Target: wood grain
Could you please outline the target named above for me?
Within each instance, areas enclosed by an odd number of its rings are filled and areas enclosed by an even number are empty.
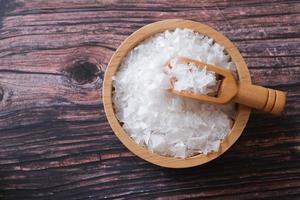
[[[186,198],[229,199],[299,199],[300,192],[300,47],[300,1],[277,1],[273,0],[259,1],[250,0],[240,1],[149,1],[118,1],[58,0],[47,1],[33,0],[0,0],[0,199],[97,199],[108,198],[133,199],[182,199]],[[253,113],[246,129],[236,144],[227,152],[218,159],[200,167],[183,170],[164,169],[150,164],[132,155],[118,140],[112,132],[105,117],[101,100],[103,72],[112,54],[125,38],[143,25],[156,21],[171,18],[180,18],[189,19],[205,23],[220,31],[236,44],[248,64],[253,83],[268,87],[288,91],[287,105],[284,117],[276,117],[257,112]]]

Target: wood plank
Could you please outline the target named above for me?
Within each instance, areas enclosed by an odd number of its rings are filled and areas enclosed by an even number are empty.
[[[235,1],[151,1],[122,1],[56,0],[50,1],[28,0],[1,0],[0,5],[0,199],[91,199],[114,198],[127,199],[131,198],[190,199],[298,199],[300,194],[300,68],[299,34],[300,28],[300,1],[260,0]],[[185,18],[205,23],[220,31],[233,41],[239,49],[247,62],[254,83],[288,91],[288,101],[284,117],[275,117],[258,112],[254,112],[243,135],[231,149],[218,159],[199,167],[182,170],[165,169],[149,164],[130,153],[115,137],[106,120],[101,99],[103,73],[110,58],[114,51],[127,36],[144,25],[156,21],[171,18]]]

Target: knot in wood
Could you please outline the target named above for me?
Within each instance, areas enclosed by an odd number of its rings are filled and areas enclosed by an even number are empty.
[[[0,89],[0,101],[2,101],[4,96],[4,91],[1,87]]]
[[[73,80],[80,84],[85,84],[90,83],[96,80],[99,75],[100,77],[102,72],[103,73],[98,67],[96,64],[85,61],[81,61],[77,62],[71,67],[67,70]]]

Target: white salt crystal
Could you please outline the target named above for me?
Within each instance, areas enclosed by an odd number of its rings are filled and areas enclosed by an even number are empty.
[[[150,150],[161,155],[182,158],[190,157],[196,154],[202,153],[206,154],[213,151],[218,151],[220,144],[229,132],[233,123],[231,119],[235,112],[234,104],[219,106],[199,102],[179,97],[171,94],[165,90],[170,87],[169,82],[169,78],[164,70],[166,62],[175,57],[186,57],[208,63],[217,65],[233,71],[236,69],[234,63],[228,62],[229,56],[224,53],[224,48],[209,38],[188,29],[177,29],[173,31],[166,31],[150,38],[141,43],[131,51],[128,54],[123,60],[119,70],[113,78],[113,85],[115,89],[113,96],[114,108],[119,121],[123,122],[123,128],[139,145],[144,146]],[[215,75],[203,69],[202,70],[194,66],[182,66],[174,60],[176,67],[169,72],[176,74],[179,78],[175,87],[179,90],[190,89],[203,94],[207,94],[213,92],[217,83]],[[189,74],[190,70],[196,73]]]
[[[186,156],[186,145],[181,141],[177,143],[172,147],[171,146],[171,151],[174,152],[174,156],[180,158],[185,158]]]
[[[218,82],[216,76],[214,72],[210,72],[205,68],[200,68],[193,64],[186,64],[181,62],[176,58],[175,58],[171,60],[170,64],[170,68],[171,69],[166,72],[168,74],[169,78],[172,77],[176,78],[176,82],[174,84],[174,89],[178,91],[190,91],[196,94],[214,94],[217,92],[218,86]]]

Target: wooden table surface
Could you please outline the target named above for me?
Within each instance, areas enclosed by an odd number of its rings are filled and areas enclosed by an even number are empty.
[[[257,1],[251,0],[231,2],[215,1],[137,1],[58,0],[45,1],[37,0],[0,0],[0,199],[98,199],[107,198],[134,199],[181,199],[185,198],[206,199],[300,199],[300,29],[300,1]],[[160,20],[172,18],[184,18],[206,23],[223,33],[235,43],[244,57],[249,67],[253,82],[257,84],[287,91],[289,92],[285,115],[280,117],[275,117],[268,114],[253,112],[246,128],[241,137],[233,147],[221,157],[205,165],[193,168],[178,170],[162,168],[148,163],[130,153],[118,140],[112,131],[106,119],[103,109],[101,91],[104,71],[111,56],[124,39],[134,31],[146,24]]]

